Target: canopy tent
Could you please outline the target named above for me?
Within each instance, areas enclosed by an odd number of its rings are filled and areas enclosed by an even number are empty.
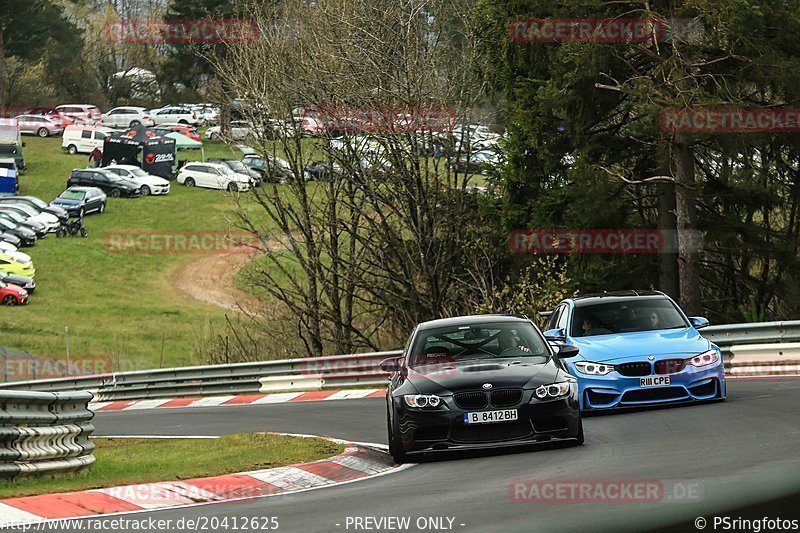
[[[123,132],[114,132],[104,140],[102,166],[110,165],[113,159],[118,164],[133,164],[139,166],[148,173],[170,179],[174,176],[173,167],[176,161],[176,139],[161,135],[140,125],[129,129]],[[140,164],[138,158],[140,150],[142,155]]]
[[[195,140],[189,137],[178,132],[172,132],[165,135],[167,137],[174,139],[176,143],[176,150],[193,149],[203,149],[203,143]]]

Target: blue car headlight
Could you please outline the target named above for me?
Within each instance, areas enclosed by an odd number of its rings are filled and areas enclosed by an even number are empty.
[[[588,375],[606,375],[615,370],[615,366],[603,363],[587,362],[576,362],[575,366],[580,373]]]
[[[570,394],[571,382],[561,382],[548,385],[542,385],[535,389],[535,395],[539,400],[554,399],[566,396]]]
[[[715,363],[719,361],[719,355],[716,350],[712,349],[707,351],[686,360],[687,364],[697,367],[701,367],[710,365]]]

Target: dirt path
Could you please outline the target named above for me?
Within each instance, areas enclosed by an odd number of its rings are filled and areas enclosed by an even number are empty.
[[[235,279],[237,274],[248,262],[257,258],[258,254],[240,253],[225,253],[204,256],[180,265],[171,275],[173,287],[183,296],[232,311],[243,312],[249,315],[258,316],[263,315],[263,304],[258,298],[238,288]],[[286,246],[277,240],[269,243],[269,251],[274,252],[282,249]]]

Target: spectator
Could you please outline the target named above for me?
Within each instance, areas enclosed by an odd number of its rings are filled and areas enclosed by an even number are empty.
[[[102,151],[96,146],[92,151],[89,156],[89,160],[92,167],[95,168],[99,167],[102,159]]]

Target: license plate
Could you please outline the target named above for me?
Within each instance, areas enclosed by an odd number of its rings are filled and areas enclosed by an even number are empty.
[[[669,376],[654,376],[648,377],[640,378],[640,387],[644,388],[653,387],[668,386],[671,384]]]
[[[516,409],[511,409],[509,410],[486,411],[478,412],[470,412],[464,413],[464,424],[470,424],[494,423],[501,422],[514,421],[518,419],[518,413]]]

